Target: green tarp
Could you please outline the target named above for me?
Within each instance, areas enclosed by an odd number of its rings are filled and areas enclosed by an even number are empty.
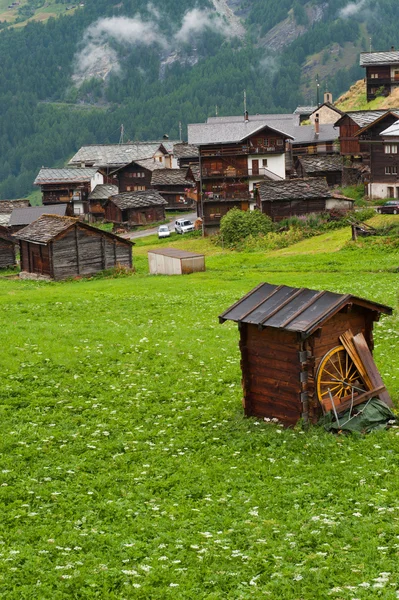
[[[339,422],[336,421],[333,411],[329,412],[320,419],[318,424],[322,426],[328,431],[338,431],[368,433],[374,430],[385,429],[388,425],[388,421],[396,421],[396,417],[387,405],[377,398],[373,398],[353,408],[350,414],[349,410],[339,416]]]

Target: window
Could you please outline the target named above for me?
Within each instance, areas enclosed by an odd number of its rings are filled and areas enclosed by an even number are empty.
[[[267,167],[268,165],[268,159],[264,159],[266,158],[262,159],[262,165],[263,167]]]
[[[378,73],[372,73],[370,76],[371,79],[377,79],[379,78]]]
[[[384,152],[387,154],[397,154],[398,152],[398,145],[396,144],[385,144],[384,147]]]
[[[161,156],[158,157],[159,162],[162,162],[163,161],[163,157]]]
[[[135,185],[133,189],[135,190],[133,191],[145,191],[145,186],[139,185]]]
[[[283,139],[277,139],[277,145],[279,146],[283,146]]]
[[[397,173],[397,166],[386,166],[385,169],[385,174],[388,175],[392,175],[390,174],[396,175]]]

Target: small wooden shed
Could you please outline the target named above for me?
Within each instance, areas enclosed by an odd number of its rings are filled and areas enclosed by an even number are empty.
[[[10,233],[6,227],[0,226],[0,269],[16,266],[15,242],[12,237]]]
[[[205,256],[197,253],[184,251],[173,248],[163,248],[165,249],[153,250],[148,252],[149,269],[151,274],[176,275],[189,274],[195,272],[205,271]]]
[[[105,219],[111,223],[129,226],[142,225],[165,220],[165,209],[167,202],[156,190],[139,191],[125,192],[111,196],[105,204]]]
[[[132,242],[109,232],[103,231],[80,221],[76,218],[45,214],[31,224],[17,232],[14,236],[20,243],[21,269],[22,273],[51,278],[58,280],[81,275],[88,275],[120,265],[125,267],[132,268]]]
[[[350,295],[266,283],[262,283],[219,316],[220,323],[230,320],[237,322],[240,333],[240,343],[244,410],[246,415],[278,419],[287,426],[294,425],[302,418],[306,422],[316,422],[322,413],[322,404],[329,396],[328,389],[341,403],[351,398],[353,387],[356,396],[360,398],[363,382],[352,359],[347,353],[341,338],[350,330],[353,335],[363,335],[370,365],[374,364],[371,354],[373,347],[373,323],[378,320],[381,313],[392,314],[392,308]],[[391,405],[388,393],[381,388],[376,395]]]

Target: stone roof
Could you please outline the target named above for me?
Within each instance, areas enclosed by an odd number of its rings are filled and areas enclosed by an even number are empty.
[[[152,158],[157,151],[163,147],[162,142],[134,142],[136,143],[121,144],[93,145],[83,146],[72,158],[69,162],[69,165],[74,165],[89,164],[100,168],[119,168],[137,160]],[[164,146],[165,152],[167,151]]]
[[[266,182],[258,184],[258,190],[261,201],[279,201],[302,200],[325,198],[331,198],[332,195],[324,178],[310,178],[308,179],[285,180],[277,182]]]
[[[262,121],[260,122],[269,121],[283,121],[290,122],[294,124],[299,124],[299,118],[293,113],[278,113],[274,114],[253,114],[248,115],[248,121],[251,122]],[[235,115],[233,116],[222,116],[208,117],[207,122],[210,124],[214,123],[237,122],[244,122],[244,115]]]
[[[89,201],[106,200],[111,196],[118,194],[119,190],[117,185],[107,184],[97,184],[91,193],[89,194],[88,199]]]
[[[64,216],[66,215],[68,204],[54,204],[56,205],[37,206],[26,208],[15,208],[12,213],[10,219],[9,224],[10,226],[23,225],[28,225],[37,219],[44,214],[50,214]]]
[[[350,117],[360,128],[366,127],[382,116],[392,111],[395,115],[397,112],[399,117],[399,109],[392,108],[390,109],[369,110],[361,111],[350,111],[343,113],[343,118],[346,116]],[[334,124],[336,125],[340,122],[341,118]]]
[[[162,206],[167,205],[167,201],[155,190],[147,190],[143,191],[124,192],[111,197],[109,201],[115,204],[118,208],[122,210],[130,208],[141,208],[153,206]]]
[[[309,155],[297,157],[306,173],[326,172],[329,171],[333,172],[338,171],[342,171],[343,167],[343,161],[341,156],[337,155],[314,155],[316,156]]]
[[[194,185],[192,181],[187,180],[188,168],[183,168],[181,169],[164,169],[160,171],[156,171],[152,174],[151,185],[154,186],[185,186],[185,187]]]
[[[294,139],[292,143],[293,146],[297,145],[325,142],[333,142],[338,139],[339,133],[339,129],[335,128],[333,124],[319,124],[319,134],[316,134],[315,128],[313,125],[297,126],[292,128],[290,132]]]
[[[165,165],[162,163],[153,159],[154,158],[150,158],[146,159],[133,161],[137,164],[142,167],[148,169],[146,170],[153,171],[163,169],[165,169]]]
[[[30,204],[29,200],[25,200],[20,199],[16,200],[0,200],[0,214],[5,214],[10,215],[16,207],[17,208],[26,208],[30,206]]]
[[[304,115],[309,115],[315,111],[316,111],[318,107],[316,106],[299,106],[295,109],[294,114],[297,115],[295,114]]]
[[[174,155],[177,159],[182,158],[195,158],[199,156],[199,150],[197,146],[193,144],[184,143],[178,143],[174,145],[173,150]]]
[[[42,167],[39,172],[34,182],[35,185],[42,185],[50,183],[73,183],[90,182],[93,177],[98,173],[98,168],[62,168],[58,169],[54,168],[48,168]]]
[[[200,169],[199,164],[190,164],[190,168],[196,182],[199,182],[200,180]]]
[[[190,144],[199,145],[203,145],[223,143],[239,143],[267,127],[273,132],[280,134],[286,137],[291,137],[289,133],[279,129],[274,124],[270,126],[270,122],[262,121],[243,121],[241,118],[240,122],[230,121],[216,122],[196,124],[188,124],[188,139]]]
[[[18,239],[30,242],[35,242],[41,244],[45,244],[52,240],[60,234],[78,222],[78,218],[55,215],[48,214],[44,214],[35,221],[13,235]]]
[[[363,67],[375,65],[384,65],[399,64],[399,51],[392,50],[387,52],[360,52],[360,66]]]
[[[394,123],[389,127],[380,133],[381,136],[386,137],[384,136],[391,137],[398,137],[399,135],[399,121],[398,121]]]

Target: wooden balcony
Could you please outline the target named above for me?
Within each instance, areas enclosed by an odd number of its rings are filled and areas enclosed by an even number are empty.
[[[285,152],[285,145],[278,145],[266,146],[260,145],[255,147],[244,144],[240,146],[226,147],[208,148],[201,148],[200,153],[201,157],[213,157],[234,156],[245,155],[268,154],[276,153],[281,154]]]

